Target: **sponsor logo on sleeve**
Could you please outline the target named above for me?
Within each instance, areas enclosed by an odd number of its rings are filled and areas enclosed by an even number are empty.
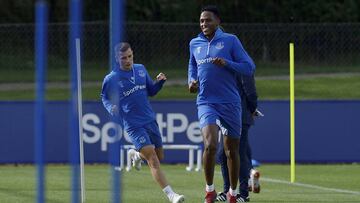
[[[196,49],[196,53],[199,54],[200,54],[201,50],[201,47],[197,47]]]

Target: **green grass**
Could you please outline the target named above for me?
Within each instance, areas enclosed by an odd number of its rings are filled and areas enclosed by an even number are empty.
[[[298,99],[360,99],[360,76],[349,76],[347,77],[323,77],[308,79],[299,79],[295,81],[295,98]],[[289,99],[289,80],[259,80],[256,82],[259,98],[262,99]]]
[[[11,63],[13,66],[13,61],[16,61],[16,57],[5,57],[0,55],[0,65],[0,83],[23,82],[34,82],[35,78],[34,63],[30,57],[28,60],[22,59],[21,61],[25,60],[25,61],[21,68],[13,67],[1,63]],[[167,74],[169,78],[187,78],[187,64],[182,61],[176,61],[176,63],[165,62],[149,62],[149,64],[145,64],[151,76],[154,76],[160,72],[163,72]],[[82,69],[83,81],[102,81],[104,77],[108,72],[108,64],[104,61],[100,62],[94,61],[88,61],[83,63]],[[69,75],[68,62],[61,59],[50,57],[49,62],[47,76],[47,80],[52,82],[65,81],[69,81]],[[320,66],[298,65],[297,64],[295,74],[314,73],[333,73],[360,72],[360,65],[339,67],[341,66]],[[274,63],[257,63],[256,76],[289,75],[289,71],[288,64]]]
[[[360,64],[356,64],[349,66],[324,65],[319,65],[317,66],[313,65],[297,64],[296,62],[295,67],[295,74],[309,74],[330,73],[341,73],[356,72],[360,72]],[[263,76],[284,75],[289,75],[289,64],[287,63],[266,63],[258,62],[260,63],[256,63],[256,75],[259,76]]]
[[[250,194],[251,202],[360,202],[360,177],[358,173],[360,170],[360,165],[356,164],[336,165],[297,165],[296,172],[296,182],[302,183],[308,185],[295,185],[288,182],[290,173],[288,165],[281,165],[265,164],[259,168],[262,174],[261,193],[257,194]],[[5,165],[0,166],[1,175],[0,178],[0,202],[9,203],[20,202],[34,202],[36,193],[35,188],[35,168],[30,165],[21,166]],[[122,176],[123,177],[122,192],[124,203],[164,203],[168,202],[160,188],[156,185],[151,176],[148,167],[144,167],[141,171],[124,172]],[[184,194],[188,203],[198,203],[203,201],[204,191],[204,178],[202,172],[189,172],[185,171],[185,165],[163,165],[162,168],[165,172],[168,179],[175,191]],[[110,202],[110,168],[106,165],[86,165],[85,170],[86,192],[86,202],[95,203]],[[68,166],[64,165],[51,165],[47,167],[46,180],[46,192],[47,202],[70,202],[70,170]],[[217,191],[221,191],[222,182],[219,168],[217,167],[215,174],[215,184]],[[309,185],[337,189],[337,191],[332,191],[328,189],[310,188]],[[341,190],[353,191],[357,194],[350,194],[338,191]]]
[[[295,81],[295,95],[296,99],[360,99],[360,76],[347,76],[345,77],[322,77],[307,79],[299,79]],[[289,98],[289,80],[257,80],[257,86],[258,94],[260,100],[285,99]],[[171,86],[166,84],[161,91],[155,97],[151,98],[155,100],[168,99],[195,99],[196,95],[188,93],[187,86],[175,85]],[[18,90],[4,91],[0,90],[0,100],[30,100],[34,99],[34,89],[28,90]],[[46,95],[48,100],[67,100],[69,97],[69,90],[64,88],[52,88],[47,90],[47,94]],[[83,100],[99,100],[99,96],[101,89],[101,84],[100,86],[83,88]]]

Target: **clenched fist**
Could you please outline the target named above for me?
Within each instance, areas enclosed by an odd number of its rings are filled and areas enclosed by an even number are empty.
[[[189,92],[192,93],[196,93],[198,90],[198,86],[199,88],[198,84],[198,80],[193,80],[195,81],[191,81],[191,83],[189,85]]]
[[[158,80],[156,81],[167,80],[166,75],[164,73],[160,72],[157,76],[156,78]]]

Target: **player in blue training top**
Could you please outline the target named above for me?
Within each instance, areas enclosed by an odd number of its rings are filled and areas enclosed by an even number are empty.
[[[184,202],[184,196],[178,194],[173,191],[160,168],[160,161],[163,157],[162,138],[160,134],[158,125],[155,118],[155,114],[151,107],[147,96],[154,96],[162,87],[167,77],[161,72],[157,77],[154,84],[143,64],[133,64],[133,52],[129,43],[122,42],[115,46],[115,55],[118,66],[113,69],[113,71],[104,78],[101,95],[103,104],[107,111],[113,116],[117,116],[120,120],[133,143],[137,151],[133,150],[129,150],[129,154],[133,162],[133,166],[139,171],[142,159],[146,160],[150,168],[153,177],[162,189],[172,203]]]
[[[189,91],[195,94],[198,90],[197,102],[199,122],[204,142],[204,152],[203,156],[204,164],[204,170],[206,182],[206,191],[205,202],[210,203],[214,202],[217,194],[216,193],[213,182],[216,152],[218,140],[218,130],[224,135],[224,148],[227,155],[230,181],[230,189],[227,197],[229,202],[236,202],[236,188],[239,175],[239,155],[238,151],[241,128],[241,100],[238,91],[236,78],[238,74],[248,75],[252,75],[255,69],[255,65],[242,46],[238,38],[234,35],[223,32],[219,27],[220,21],[218,9],[214,6],[207,6],[201,9],[200,22],[200,27],[202,31],[197,37],[191,40],[190,45],[190,55],[188,73],[188,77]]]

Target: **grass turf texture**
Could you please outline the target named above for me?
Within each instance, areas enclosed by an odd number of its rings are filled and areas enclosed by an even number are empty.
[[[35,74],[33,62],[30,62],[24,66],[17,67],[13,67],[13,61],[23,61],[15,57],[5,58],[0,55],[0,79],[0,83],[35,82]],[[170,67],[160,62],[153,64],[144,64],[151,76],[156,76],[159,72],[163,72],[170,78],[187,78],[187,61],[185,62],[179,62],[175,65]],[[360,65],[346,66],[312,66],[295,64],[295,74],[301,74],[308,73],[312,74],[321,73],[342,73],[353,72],[360,73]],[[47,80],[52,82],[69,81],[69,74],[68,63],[67,61],[59,60],[50,57],[47,72]],[[99,62],[83,62],[82,67],[82,76],[83,81],[102,81],[105,75],[109,72],[107,63]],[[256,74],[258,76],[289,75],[289,64],[271,63],[257,63]],[[33,60],[30,57],[28,61]],[[10,63],[8,64],[1,64],[3,63]]]
[[[321,77],[306,79],[299,79],[295,81],[295,95],[296,99],[360,99],[360,87],[360,76],[347,76],[345,77]],[[257,86],[258,94],[260,100],[283,99],[289,99],[289,80],[257,80]],[[187,86],[173,85],[165,85],[163,89],[154,97],[152,99],[156,100],[163,99],[195,99],[196,95],[188,93]],[[33,89],[29,90],[18,90],[4,91],[0,90],[0,100],[33,100],[35,94]],[[46,96],[48,100],[68,100],[70,94],[68,89],[64,88],[49,88],[47,91]],[[101,85],[94,87],[89,87],[83,88],[83,100],[100,100]]]
[[[333,165],[297,165],[296,172],[296,182],[341,190],[354,191],[356,194],[349,194],[341,192],[296,185],[289,183],[289,165],[281,165],[265,164],[258,169],[261,170],[262,186],[261,193],[257,194],[250,193],[251,202],[360,202],[360,176],[357,174],[360,169],[360,164]],[[1,173],[0,180],[1,184],[0,189],[0,202],[34,202],[36,193],[35,190],[35,167],[30,165],[21,165],[17,166],[9,165],[2,165],[0,168]],[[151,176],[148,167],[143,167],[141,171],[124,172],[122,176],[123,180],[122,185],[123,192],[122,193],[124,203],[164,203],[168,202],[160,188],[156,185]],[[178,192],[186,195],[186,202],[193,203],[198,203],[203,201],[204,193],[204,177],[202,172],[189,172],[185,171],[185,165],[163,165],[162,168],[165,172],[173,188]],[[86,195],[86,202],[92,203],[110,202],[110,168],[106,165],[85,165]],[[48,165],[46,171],[46,187],[47,189],[46,194],[47,202],[70,202],[70,168],[65,165]],[[221,191],[222,187],[222,183],[219,166],[215,173],[215,184],[217,191]]]

